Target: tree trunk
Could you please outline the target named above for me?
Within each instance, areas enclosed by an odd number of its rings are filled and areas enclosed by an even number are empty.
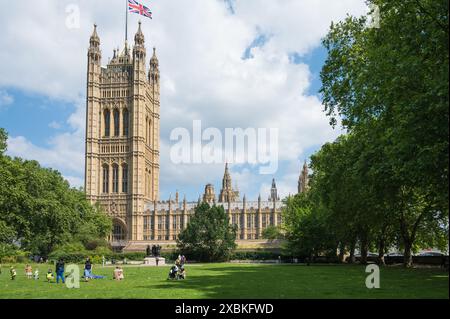
[[[339,248],[339,253],[338,260],[339,258],[339,263],[343,263],[344,262],[345,250],[345,245],[342,243],[340,243]]]
[[[379,241],[378,260],[378,265],[383,266],[385,266],[385,260],[384,256],[385,250],[385,241],[382,237]]]
[[[368,242],[366,238],[363,238],[361,241],[361,258],[360,263],[364,265],[367,264],[368,246]]]
[[[355,246],[356,246],[354,241],[353,241],[350,246],[350,254],[348,259],[348,263],[351,264],[353,264],[355,261]]]
[[[410,241],[405,241],[404,256],[404,267],[407,268],[411,268],[413,264],[411,249],[412,249],[412,245]]]

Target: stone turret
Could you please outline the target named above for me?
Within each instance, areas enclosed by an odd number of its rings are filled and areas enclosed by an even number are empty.
[[[228,162],[225,167],[224,178],[223,176],[222,184],[222,188],[220,192],[219,199],[219,203],[231,202],[235,202],[239,200],[239,193],[238,191],[233,189],[232,184],[231,176],[229,172],[228,166]]]
[[[267,199],[270,201],[276,201],[280,200],[279,196],[278,195],[276,183],[274,178],[272,181],[271,192],[271,194],[269,198]]]
[[[309,175],[307,163],[305,160],[298,182],[298,193],[303,193],[307,191],[308,190],[309,182]]]

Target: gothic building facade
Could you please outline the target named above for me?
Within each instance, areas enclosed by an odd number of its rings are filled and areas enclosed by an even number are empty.
[[[88,54],[87,79],[85,180],[86,197],[93,203],[99,203],[113,220],[113,231],[110,237],[111,244],[118,249],[141,250],[151,243],[174,244],[181,230],[185,228],[196,207],[202,200],[211,204],[222,205],[229,216],[229,221],[238,226],[237,241],[262,240],[262,231],[270,225],[276,226],[282,224],[281,215],[282,203],[278,194],[275,180],[272,181],[271,193],[267,201],[262,201],[260,195],[257,201],[248,201],[245,196],[241,199],[238,189],[232,187],[232,180],[227,163],[220,192],[217,198],[212,184],[206,185],[203,196],[196,202],[187,202],[185,197],[181,202],[177,193],[174,200],[160,201],[159,195],[160,117],[160,77],[159,64],[155,48],[147,66],[147,54],[140,22],[132,49],[126,42],[123,51],[114,50],[113,57],[104,68],[101,64],[102,54],[96,25],[90,40]],[[299,192],[305,191],[308,183],[306,162],[299,180]]]

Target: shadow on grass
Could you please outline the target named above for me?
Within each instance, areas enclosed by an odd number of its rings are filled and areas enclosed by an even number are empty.
[[[402,269],[382,268],[381,273],[381,289],[367,289],[365,285],[366,274],[364,266],[328,266],[258,265],[216,265],[206,265],[200,269],[191,268],[187,267],[188,277],[184,280],[162,282],[151,287],[158,289],[170,289],[174,291],[184,291],[185,299],[189,298],[189,291],[199,292],[207,298],[239,299],[244,298],[258,299],[279,298],[289,299],[310,298],[448,298],[448,274],[435,270],[411,271]],[[139,288],[150,288],[142,286]]]

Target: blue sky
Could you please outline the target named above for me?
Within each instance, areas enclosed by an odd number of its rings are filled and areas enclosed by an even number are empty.
[[[207,183],[214,183],[218,194],[224,164],[214,165],[201,164],[177,165],[171,164],[168,154],[172,143],[169,139],[170,132],[177,127],[191,127],[193,120],[202,120],[205,126],[217,127],[221,130],[228,127],[275,127],[280,129],[280,154],[278,171],[272,175],[259,175],[257,166],[231,164],[232,177],[241,191],[250,199],[256,199],[259,193],[264,198],[268,196],[271,180],[276,177],[282,196],[295,192],[302,163],[325,142],[333,140],[340,132],[330,129],[317,93],[320,87],[320,71],[327,55],[320,42],[332,20],[342,19],[346,13],[361,14],[366,9],[363,1],[354,0],[328,1],[233,1],[231,7],[219,0],[210,2],[206,5],[200,0],[194,0],[187,5],[184,1],[170,0],[163,1],[143,1],[151,4],[154,20],[142,22],[149,56],[151,46],[156,46],[161,66],[162,85],[161,138],[161,199],[166,199],[177,190],[191,200],[196,200]],[[12,4],[15,17],[0,11],[0,27],[5,33],[0,42],[3,56],[0,67],[0,127],[6,128],[10,136],[8,154],[38,160],[44,165],[58,169],[76,187],[83,185],[84,170],[84,126],[86,49],[93,22],[98,23],[103,53],[103,65],[112,54],[112,49],[123,45],[123,29],[115,21],[123,21],[121,1],[65,1],[47,0],[31,14],[28,6],[18,3]],[[79,8],[79,28],[67,28],[68,6],[74,4]],[[130,39],[134,34],[139,17],[131,15],[129,26]]]

